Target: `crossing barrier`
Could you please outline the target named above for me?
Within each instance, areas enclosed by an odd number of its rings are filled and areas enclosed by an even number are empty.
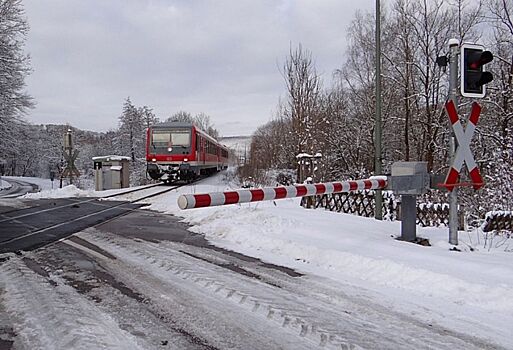
[[[367,179],[350,181],[323,183],[311,184],[253,189],[244,189],[232,191],[200,194],[187,194],[181,195],[178,199],[178,205],[180,209],[187,209],[216,206],[261,201],[327,194],[334,193],[341,193],[362,190],[374,190],[385,189],[387,185],[386,177],[378,177]]]

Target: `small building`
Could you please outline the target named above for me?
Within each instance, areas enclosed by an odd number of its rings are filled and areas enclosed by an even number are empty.
[[[93,157],[92,159],[94,163],[95,177],[95,189],[96,191],[125,188],[129,187],[129,164],[130,158],[128,157],[113,155],[106,156]]]

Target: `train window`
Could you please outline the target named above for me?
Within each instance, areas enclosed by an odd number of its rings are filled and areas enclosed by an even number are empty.
[[[172,145],[176,145],[189,146],[190,144],[190,134],[189,130],[174,130],[172,131],[171,132],[171,143]]]
[[[190,147],[190,129],[172,129],[170,130],[153,130],[152,141],[154,146],[158,147],[181,146]]]
[[[156,147],[167,147],[168,144],[170,140],[170,136],[169,132],[165,131],[154,131],[152,137],[152,142],[155,148]]]

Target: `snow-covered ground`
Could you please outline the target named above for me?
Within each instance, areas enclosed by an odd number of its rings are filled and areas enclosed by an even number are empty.
[[[0,190],[7,189],[11,188],[12,185],[9,182],[5,181],[4,180],[0,178]]]
[[[60,183],[56,180],[54,181],[52,186],[52,182],[50,179],[46,179],[34,177],[23,177],[9,176],[5,176],[4,179],[9,179],[18,180],[37,185],[38,186],[40,190],[50,190],[53,188],[58,188],[59,184]]]
[[[460,232],[459,252],[447,243],[449,231],[445,228],[417,228],[417,236],[429,239],[431,246],[422,246],[395,240],[400,234],[400,222],[382,222],[372,219],[320,210],[301,209],[298,198],[182,211],[176,204],[180,194],[224,191],[235,188],[222,174],[195,185],[182,188],[149,200],[149,209],[179,216],[191,226],[191,231],[203,234],[216,245],[262,259],[268,262],[293,268],[303,273],[320,276],[355,286],[353,291],[344,290],[345,294],[364,295],[389,308],[409,314],[428,323],[437,323],[452,330],[489,339],[507,348],[513,348],[513,339],[510,335],[513,323],[513,239],[489,241],[485,244],[483,233],[478,231],[468,233]],[[81,191],[73,187],[26,195],[31,198],[70,196],[102,196],[106,192]]]

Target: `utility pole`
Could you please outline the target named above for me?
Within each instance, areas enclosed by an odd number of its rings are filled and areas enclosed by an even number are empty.
[[[449,62],[450,75],[448,100],[452,100],[455,106],[457,106],[458,69],[459,40],[454,38],[449,40],[449,47],[450,51]],[[458,213],[457,186],[449,193],[449,244],[458,245]],[[453,162],[455,154],[456,144],[455,138],[453,132],[451,132],[449,150],[449,168]]]
[[[376,50],[375,54],[376,60],[376,80],[375,93],[376,97],[375,132],[375,175],[382,175],[381,143],[382,143],[381,98],[381,53],[380,36],[380,0],[376,0],[376,27],[375,34]],[[382,220],[382,190],[375,190],[375,218],[378,220]]]

